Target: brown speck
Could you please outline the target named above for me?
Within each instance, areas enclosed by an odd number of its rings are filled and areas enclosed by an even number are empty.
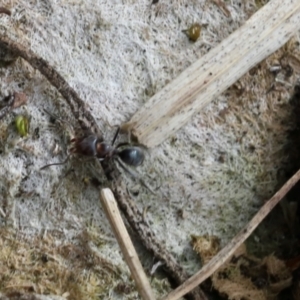
[[[183,219],[185,219],[187,217],[187,213],[182,209],[178,209],[177,214],[178,218]]]
[[[219,156],[218,160],[220,163],[224,163],[225,162],[225,158],[223,154]]]
[[[41,256],[41,260],[43,263],[47,263],[49,260],[47,255],[46,254],[42,254]]]
[[[129,285],[125,283],[119,283],[115,288],[116,293],[121,294],[130,294],[132,291],[132,286]]]
[[[294,70],[290,65],[286,65],[288,66],[285,68],[285,77],[289,78],[290,77],[293,75],[294,71]]]
[[[256,148],[255,147],[254,145],[249,145],[249,150],[252,154],[254,152]]]
[[[227,108],[222,109],[219,113],[219,117],[222,117],[220,118],[225,119],[226,115],[229,113],[229,109]]]

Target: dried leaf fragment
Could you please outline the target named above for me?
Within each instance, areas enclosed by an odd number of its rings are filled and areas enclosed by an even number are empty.
[[[220,243],[219,238],[215,236],[211,236],[207,235],[199,236],[192,235],[191,237],[192,239],[191,243],[193,247],[194,251],[196,251],[200,256],[203,264],[204,264],[209,261],[212,257],[216,255],[220,249]]]
[[[14,95],[14,101],[12,107],[14,109],[19,107],[27,103],[27,98],[26,94],[22,93],[19,93],[15,92]]]
[[[290,271],[284,262],[272,255],[270,255],[262,259],[257,258],[249,255],[244,244],[242,244],[237,250],[232,257],[228,260],[213,274],[211,278],[214,288],[221,294],[227,295],[229,299],[236,300],[250,300],[254,299],[259,300],[264,300],[275,299],[278,294],[283,290],[292,285],[292,276]],[[207,262],[207,258],[215,251],[217,251],[214,238],[207,236],[200,236],[202,237],[193,236],[192,239],[193,239],[192,243],[195,251],[200,255],[202,261]]]

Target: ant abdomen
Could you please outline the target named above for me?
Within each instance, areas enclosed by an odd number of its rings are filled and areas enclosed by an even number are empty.
[[[121,160],[128,165],[135,167],[136,167],[142,164],[144,160],[145,156],[143,150],[139,147],[131,147],[122,150],[118,152],[118,155]]]

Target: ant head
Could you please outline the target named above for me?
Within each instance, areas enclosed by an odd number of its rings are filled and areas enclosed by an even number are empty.
[[[136,167],[142,164],[144,160],[145,156],[143,150],[139,147],[128,147],[118,152],[118,155],[121,160],[128,165],[135,167]]]

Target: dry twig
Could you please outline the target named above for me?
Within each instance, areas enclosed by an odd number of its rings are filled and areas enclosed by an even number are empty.
[[[209,277],[225,263],[234,253],[238,248],[250,235],[270,212],[290,190],[300,179],[300,170],[292,176],[274,196],[265,203],[252,219],[224,248],[199,271],[179,287],[166,296],[163,300],[177,300],[196,287]]]
[[[272,0],[250,18],[246,23],[204,56],[194,63],[164,88],[156,94],[132,117],[130,121],[122,126],[122,130],[129,130],[137,138],[138,142],[148,147],[155,147],[188,122],[193,115],[213,100],[236,81],[251,68],[286,43],[300,26],[300,0]]]
[[[118,204],[132,228],[136,231],[143,244],[148,250],[152,252],[157,259],[162,262],[162,264],[169,275],[174,281],[177,285],[181,282],[185,282],[187,280],[188,276],[187,272],[177,262],[173,256],[168,252],[166,248],[162,246],[155,236],[153,232],[145,220],[141,211],[137,207],[133,200],[129,197],[125,183],[119,179],[113,179],[112,188]],[[188,296],[191,299],[207,300],[207,298],[201,289],[198,287],[190,292]],[[103,164],[107,164],[109,162],[103,161],[102,165]],[[105,165],[105,169],[108,167]]]
[[[0,15],[2,13],[10,16],[11,15],[11,11],[8,9],[4,7],[0,7]]]
[[[222,10],[226,17],[229,17],[227,18],[231,17],[231,14],[229,10],[223,0],[212,0],[212,2],[216,5]]]
[[[143,245],[159,260],[161,260],[168,274],[177,285],[181,284],[189,277],[187,273],[178,263],[175,259],[157,239],[150,227],[144,220],[142,212],[137,207],[128,194],[126,186],[122,179],[121,175],[117,168],[111,166],[109,161],[103,160],[101,164],[104,170],[112,170],[110,173],[106,172],[110,181],[111,187],[118,203],[128,222],[137,233]],[[78,121],[83,130],[87,129],[101,136],[103,136],[93,117],[90,112],[86,110],[84,102],[75,91],[55,69],[49,65],[47,61],[37,55],[27,47],[15,42],[6,36],[0,36],[0,48],[4,48],[10,51],[14,54],[21,57],[25,60],[35,69],[39,70],[60,93],[69,105],[73,114]],[[203,300],[207,299],[201,289],[199,287],[190,293],[190,298],[196,300]]]
[[[147,300],[155,300],[155,298],[149,282],[141,264],[132,242],[122,219],[116,202],[113,194],[110,189],[101,189],[101,202],[119,245],[126,261],[130,269],[133,278],[136,283],[138,289],[142,299]]]

